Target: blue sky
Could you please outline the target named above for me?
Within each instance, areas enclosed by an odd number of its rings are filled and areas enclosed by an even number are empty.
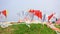
[[[53,12],[56,12],[56,16],[59,17],[60,17],[59,15],[60,13],[60,0],[0,0],[0,11],[5,10],[3,9],[7,9],[9,13],[8,12],[8,16],[7,20],[10,21],[16,21],[20,18],[17,16],[17,12],[18,13],[22,11],[28,11],[30,9],[34,9],[41,10],[43,13],[44,15],[44,13],[48,15]]]

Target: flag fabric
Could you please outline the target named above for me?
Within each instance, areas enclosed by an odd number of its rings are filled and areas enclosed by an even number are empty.
[[[39,10],[31,10],[28,12],[32,13],[39,18],[42,19],[42,12]]]
[[[42,19],[42,12],[39,11],[41,10],[35,10],[35,14],[38,18]]]
[[[52,13],[52,14],[48,16],[48,22],[54,15],[54,13]]]
[[[7,16],[7,11],[5,10],[3,10],[2,13],[6,18]]]

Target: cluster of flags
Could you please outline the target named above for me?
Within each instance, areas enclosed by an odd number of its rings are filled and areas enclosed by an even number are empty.
[[[40,19],[44,21],[46,16],[46,14],[44,14],[43,16],[42,11],[38,10],[30,9],[28,12],[34,15],[33,17],[32,15],[32,20],[35,15],[36,16]],[[0,11],[0,15],[3,14],[6,18],[8,14],[7,10],[4,10]],[[48,19],[49,22],[55,14],[56,13],[51,13],[53,14],[48,15],[47,19]],[[60,21],[60,19],[59,19],[55,22],[59,23]],[[29,20],[26,18],[25,18],[25,19]]]
[[[44,22],[46,20],[45,16],[46,18],[46,14],[43,15],[42,11],[38,10],[36,10],[30,9],[27,14],[26,15],[23,11],[22,14],[23,18],[24,17],[23,19],[25,19],[26,23],[27,23],[29,24],[25,24],[29,27],[30,27],[29,22],[30,24],[30,20],[26,17],[25,18],[24,15],[28,16],[28,14],[28,13],[33,14],[31,15],[33,16],[29,15],[30,16],[33,18],[30,18],[31,20],[32,21],[34,17],[35,16],[36,16],[41,20]],[[8,13],[7,10],[3,10],[1,11],[0,12],[0,16],[2,14],[7,18]],[[48,15],[47,19],[48,19],[49,22],[55,14],[56,13],[51,13],[53,14]],[[55,22],[58,24],[60,24],[60,19],[59,19]],[[7,23],[5,24],[3,23],[1,24],[4,28],[5,26],[4,25],[9,25]],[[24,22],[24,20],[19,20],[18,22]],[[19,16],[21,15],[20,13]],[[6,26],[6,27],[7,27],[8,26]]]
[[[30,13],[34,14],[36,16],[40,19],[42,20],[43,17],[42,12],[43,11],[37,10],[30,9],[29,12]],[[0,10],[0,15],[2,13],[6,18],[8,13],[7,10],[2,10],[1,12]],[[56,14],[53,13],[48,16],[48,21]],[[46,16],[45,14],[44,16]],[[45,17],[44,18],[45,20]]]
[[[43,17],[42,12],[43,11],[38,10],[34,10],[30,9],[29,12],[34,14],[36,16],[42,20]],[[52,13],[52,14],[48,16],[48,22],[55,14],[56,13]],[[44,20],[45,18],[46,14],[45,16],[44,14]]]

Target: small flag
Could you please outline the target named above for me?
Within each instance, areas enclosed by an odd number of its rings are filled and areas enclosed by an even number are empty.
[[[35,15],[42,20],[42,12],[39,10],[35,10]]]
[[[42,12],[39,10],[31,10],[28,12],[32,13],[39,18],[42,19]]]
[[[48,22],[54,15],[54,13],[52,13],[52,14],[48,16]]]
[[[6,18],[7,16],[7,11],[5,10],[3,10],[2,13]]]

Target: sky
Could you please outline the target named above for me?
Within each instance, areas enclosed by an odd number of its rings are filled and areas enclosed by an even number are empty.
[[[33,9],[40,10],[44,13],[42,14],[47,14],[48,15],[52,13],[53,12],[55,12],[57,17],[60,17],[59,14],[60,16],[60,0],[0,0],[0,11],[5,10],[3,9],[7,9],[8,13],[8,15],[7,20],[10,21],[18,21],[19,17],[17,14],[18,13],[24,11],[28,11],[29,9]],[[2,19],[0,19],[0,20],[4,20]]]

